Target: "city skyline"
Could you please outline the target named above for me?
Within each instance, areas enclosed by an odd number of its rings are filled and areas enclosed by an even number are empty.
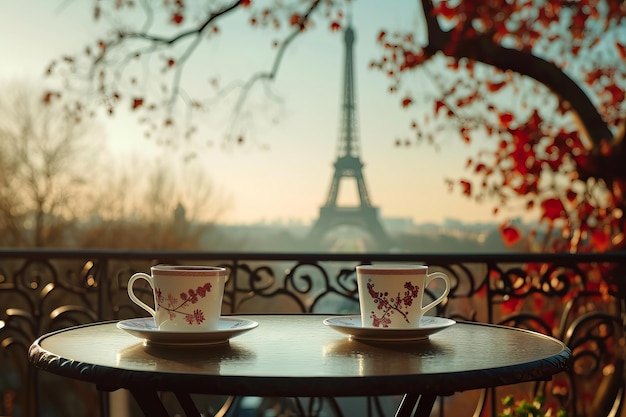
[[[249,146],[226,148],[220,146],[220,136],[224,131],[224,119],[206,121],[202,131],[213,146],[196,150],[201,155],[193,162],[202,168],[227,206],[218,221],[228,224],[250,224],[280,220],[308,223],[316,219],[328,195],[340,132],[343,54],[343,32],[333,32],[322,26],[327,20],[318,19],[318,27],[294,43],[287,52],[274,87],[278,101],[271,104],[271,114],[251,121]],[[449,192],[445,183],[446,178],[456,179],[469,174],[463,170],[466,159],[474,153],[477,145],[466,145],[452,139],[443,140],[440,151],[425,143],[409,147],[396,147],[395,142],[406,137],[413,113],[405,111],[400,106],[400,96],[387,93],[388,81],[384,75],[369,68],[368,64],[381,53],[375,46],[376,31],[387,27],[416,27],[420,17],[414,2],[399,1],[392,7],[382,7],[372,0],[355,2],[352,12],[352,24],[356,33],[355,55],[357,127],[366,184],[373,204],[385,218],[409,218],[418,223],[441,222],[452,217],[467,222],[495,221],[491,203],[478,204],[462,196],[460,191]],[[49,61],[84,48],[86,39],[95,40],[89,5],[71,3],[59,11],[60,4],[29,0],[2,12],[3,27],[13,35],[4,36],[0,48],[11,64],[0,69],[0,80],[5,83],[25,78],[38,84]],[[213,60],[221,63],[217,70],[242,80],[254,70],[253,63],[264,69],[271,60],[270,48],[259,49],[252,42],[271,43],[272,34],[262,37],[244,21],[233,21],[231,26],[224,25],[218,41],[211,46]],[[100,120],[105,131],[107,152],[118,160],[128,158],[140,164],[150,155],[160,162],[179,159],[186,149],[176,153],[147,141],[131,111]],[[187,82],[206,78],[195,65]],[[349,203],[353,197],[348,189],[341,197]],[[264,113],[262,100],[255,108]],[[32,26],[21,25],[27,16]]]

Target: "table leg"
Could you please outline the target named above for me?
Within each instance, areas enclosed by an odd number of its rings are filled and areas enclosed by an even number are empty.
[[[130,391],[144,414],[147,417],[169,417],[168,413],[160,399],[155,391],[151,391],[139,389],[131,389]]]
[[[415,394],[404,394],[399,406],[395,414],[395,417],[410,417],[416,404],[419,399],[419,395]]]
[[[184,412],[187,417],[201,417],[201,416],[195,404],[191,398],[190,394],[182,392],[174,392],[175,395]]]
[[[436,395],[421,395],[413,416],[414,417],[426,417],[430,416],[436,399]]]
[[[395,417],[429,417],[431,413],[436,399],[436,395],[405,394],[396,412]]]

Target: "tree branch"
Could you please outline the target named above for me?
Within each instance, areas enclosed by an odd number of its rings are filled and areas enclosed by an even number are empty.
[[[438,51],[456,59],[466,58],[487,64],[503,71],[512,71],[533,78],[547,87],[560,98],[561,102],[568,103],[580,124],[579,128],[589,141],[592,154],[599,154],[602,141],[612,142],[613,134],[593,103],[581,88],[556,65],[528,52],[504,47],[494,42],[489,34],[471,38],[463,42],[459,42],[454,49],[447,47],[453,42],[451,32],[444,32],[433,14],[434,7],[431,0],[421,0],[423,11],[428,33],[428,44],[424,48],[425,56],[434,56]]]
[[[530,53],[514,49],[505,48],[495,44],[485,37],[480,37],[469,47],[462,45],[455,51],[454,56],[458,58],[464,57],[482,62],[504,71],[510,70],[531,77],[546,86],[564,102],[569,104],[572,110],[580,121],[583,132],[591,142],[592,153],[600,153],[600,144],[604,141],[611,142],[613,135],[595,106],[579,85],[570,78],[556,65]]]
[[[205,21],[201,23],[198,27],[181,32],[173,36],[167,37],[152,35],[146,31],[136,32],[120,32],[117,38],[113,41],[106,45],[106,48],[111,48],[121,44],[128,39],[135,39],[144,40],[155,44],[172,45],[181,40],[191,36],[199,37],[212,22],[218,18],[236,9],[243,0],[236,0],[220,10],[211,13]],[[96,68],[106,55],[106,50],[105,48],[94,61],[92,65]],[[146,14],[149,14],[151,9],[148,6]]]
[[[188,30],[171,37],[166,37],[156,36],[141,32],[136,32],[122,35],[128,38],[137,38],[153,42],[168,44],[173,44],[187,37],[201,34],[215,19],[232,11],[238,7],[243,0],[235,0],[234,2],[220,10],[217,11],[210,14],[208,18],[199,26],[197,28]]]
[[[261,80],[274,80],[277,74],[284,55],[288,47],[296,38],[300,34],[304,31],[307,23],[310,19],[311,14],[319,7],[321,0],[313,1],[305,14],[301,16],[296,29],[289,34],[280,45],[271,67],[269,71],[258,72],[252,75],[244,85],[235,105],[234,111],[235,115],[239,114],[248,95],[254,85]]]

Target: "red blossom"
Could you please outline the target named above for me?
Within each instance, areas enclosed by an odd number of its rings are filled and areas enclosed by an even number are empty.
[[[200,324],[205,321],[205,318],[202,310],[197,309],[194,311],[193,318],[197,324]]]

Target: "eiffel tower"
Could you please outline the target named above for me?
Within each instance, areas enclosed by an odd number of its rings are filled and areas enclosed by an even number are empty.
[[[313,226],[309,235],[309,243],[321,249],[324,237],[330,230],[343,225],[354,226],[369,233],[373,239],[377,250],[382,251],[389,250],[393,244],[381,224],[377,207],[372,206],[365,183],[363,175],[363,164],[359,155],[359,148],[356,125],[353,60],[353,46],[355,39],[353,30],[349,24],[344,35],[345,46],[344,91],[343,90],[342,128],[338,151],[338,157],[334,165],[335,170],[330,189],[325,205],[321,207],[319,217]],[[337,201],[340,185],[344,180],[354,180],[358,189],[358,195],[360,202],[357,206],[341,207],[337,205]]]

